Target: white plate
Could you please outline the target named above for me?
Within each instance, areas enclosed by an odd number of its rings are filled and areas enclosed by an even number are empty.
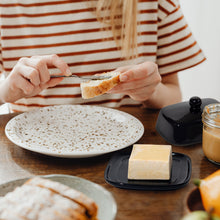
[[[117,212],[117,206],[115,201],[111,193],[101,186],[85,179],[74,176],[64,175],[48,175],[46,176],[41,176],[44,178],[59,182],[77,190],[83,193],[94,200],[98,206],[98,219],[101,220],[114,220]],[[5,194],[14,190],[16,186],[21,186],[24,182],[28,180],[28,178],[24,178],[26,179],[20,179],[8,182],[1,185],[0,186],[0,196],[4,196]]]
[[[110,108],[93,106],[73,105],[62,105],[58,106],[53,106],[42,108],[21,114],[11,119],[7,124],[5,130],[6,136],[15,144],[23,148],[36,152],[52,156],[61,157],[78,158],[95,156],[119,150],[131,145],[139,140],[142,136],[144,132],[144,126],[138,119],[127,113]]]

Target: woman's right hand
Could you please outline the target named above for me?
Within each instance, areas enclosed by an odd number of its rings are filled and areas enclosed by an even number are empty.
[[[53,87],[59,83],[64,79],[62,78],[50,78],[49,67],[54,67],[58,68],[61,72],[56,75],[71,75],[71,72],[67,64],[57,55],[53,54],[53,55],[34,56],[30,58],[21,58],[17,63],[7,78],[1,83],[0,88],[0,98],[4,102],[14,102],[21,98],[34,96],[38,94],[43,90],[49,87]]]

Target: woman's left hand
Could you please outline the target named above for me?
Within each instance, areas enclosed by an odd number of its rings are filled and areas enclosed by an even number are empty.
[[[121,83],[108,92],[109,93],[120,93],[128,95],[134,100],[139,101],[147,101],[152,95],[155,91],[157,86],[161,83],[161,77],[159,73],[157,65],[153,62],[148,61],[141,64],[129,66],[121,67],[116,70],[121,72],[120,79]]]

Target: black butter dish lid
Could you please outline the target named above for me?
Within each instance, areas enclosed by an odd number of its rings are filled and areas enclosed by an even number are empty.
[[[214,103],[218,103],[218,101],[214,99],[208,98],[201,99],[198,97],[193,97],[188,101],[179,103],[162,108],[159,113],[157,120],[156,127],[157,132],[169,143],[173,145],[180,146],[185,146],[200,143],[202,142],[202,129],[203,125],[202,120],[202,113],[205,106]]]
[[[189,181],[191,177],[191,159],[186,155],[179,153],[172,153],[172,161],[171,176],[170,180],[128,180],[128,165],[130,153],[124,153],[116,152],[110,160],[106,168],[104,175],[106,182],[118,188],[126,189],[139,190],[149,190],[162,191],[175,190],[184,187]]]

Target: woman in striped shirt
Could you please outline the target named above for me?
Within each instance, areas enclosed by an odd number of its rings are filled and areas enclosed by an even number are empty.
[[[181,101],[181,95],[177,72],[195,66],[205,60],[204,55],[193,37],[181,11],[178,0],[48,0],[44,1],[38,0],[1,0],[0,7],[0,73],[6,77],[0,84],[0,103],[8,102],[12,111],[27,111],[37,107],[62,104],[93,104],[111,107],[128,106],[143,106],[151,108],[160,108]],[[82,100],[80,92],[80,81],[72,78],[50,78],[51,74],[68,75],[72,73],[83,76],[111,71],[116,69],[121,70],[120,84],[113,89],[107,94],[88,100]]]

